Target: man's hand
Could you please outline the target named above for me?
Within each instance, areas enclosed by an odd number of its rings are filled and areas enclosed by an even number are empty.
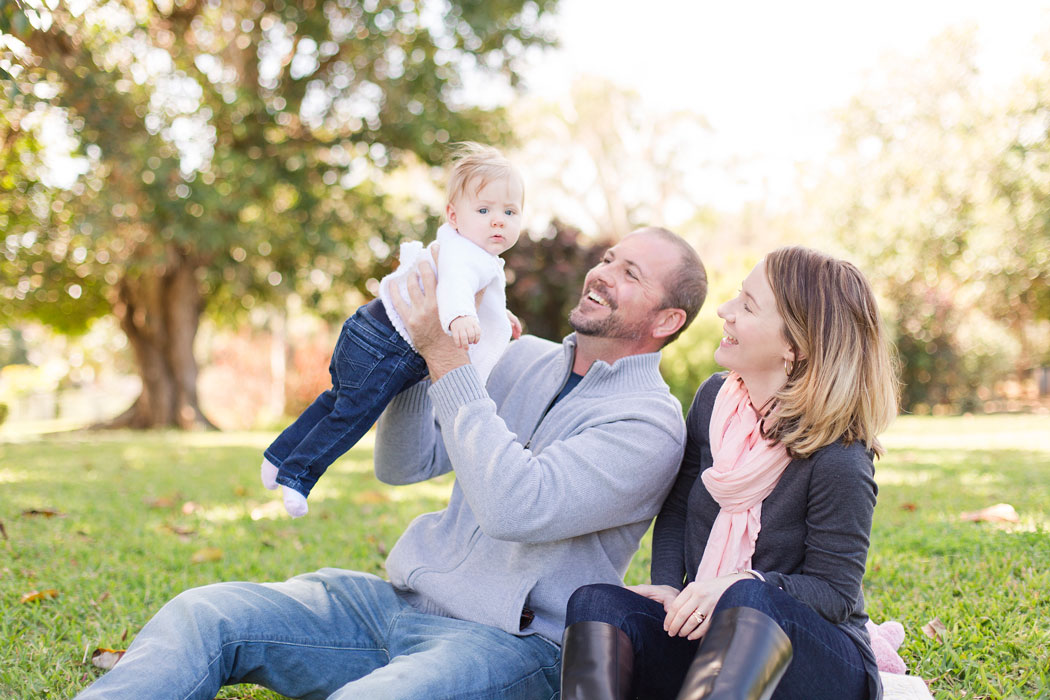
[[[469,316],[459,316],[450,323],[450,329],[451,335],[457,346],[461,349],[468,349],[469,345],[476,343],[480,340],[481,332],[480,324],[476,318]]]
[[[516,340],[520,338],[523,332],[523,327],[517,316],[509,310],[506,310],[507,316],[511,326],[512,332],[512,338]]]
[[[466,351],[456,347],[455,342],[445,333],[440,324],[436,296],[437,279],[433,269],[428,262],[422,261],[416,266],[415,275],[409,273],[406,280],[410,300],[406,301],[401,294],[399,285],[391,285],[390,291],[394,306],[405,325],[417,351],[426,361],[432,382],[436,381],[450,371],[470,362]]]

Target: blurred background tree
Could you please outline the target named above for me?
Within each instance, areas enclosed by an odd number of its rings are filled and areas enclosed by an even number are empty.
[[[934,405],[972,411],[989,398],[995,381],[1011,374],[1019,377],[1048,361],[1046,327],[1050,319],[1050,204],[1047,171],[1048,142],[1047,71],[1032,85],[1017,86],[1017,103],[993,98],[979,88],[974,31],[951,31],[937,38],[924,56],[887,64],[879,82],[862,90],[839,114],[840,146],[831,165],[811,184],[807,205],[810,227],[832,233],[839,246],[865,270],[888,303],[884,309],[894,329],[903,367],[903,406],[909,410],[927,410]]]
[[[449,139],[503,143],[511,137],[502,109],[472,107],[462,77],[468,72],[487,85],[515,87],[524,50],[551,42],[543,22],[557,0],[509,0],[494,2],[399,0],[230,0],[107,1],[60,4],[18,0],[0,8],[0,31],[7,35],[2,50],[4,167],[0,205],[5,241],[0,309],[5,320],[30,317],[73,332],[101,315],[115,313],[133,349],[142,381],[141,396],[114,424],[141,427],[205,425],[197,394],[198,365],[192,348],[203,313],[234,320],[256,306],[295,291],[322,315],[346,315],[345,295],[384,273],[394,241],[427,236],[436,221],[424,203],[391,196],[382,186],[382,173],[443,162]],[[65,167],[85,170],[65,187],[56,186],[40,161],[39,130],[28,129],[32,118],[60,125],[76,139]]]

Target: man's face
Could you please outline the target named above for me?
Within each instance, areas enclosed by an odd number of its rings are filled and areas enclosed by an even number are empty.
[[[679,263],[680,255],[673,245],[658,235],[641,232],[629,235],[605,253],[601,262],[587,273],[580,302],[569,314],[570,325],[581,335],[638,341],[650,337],[655,321],[655,312],[663,307],[664,282]]]

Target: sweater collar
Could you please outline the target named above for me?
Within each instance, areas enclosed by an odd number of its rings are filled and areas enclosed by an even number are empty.
[[[655,388],[666,388],[666,384],[659,370],[661,351],[625,356],[611,364],[599,359],[593,363],[580,383],[578,389],[585,390],[592,388],[599,388],[603,390],[645,390]],[[577,337],[574,331],[563,339],[563,358],[566,367],[565,376],[571,370],[577,345]]]

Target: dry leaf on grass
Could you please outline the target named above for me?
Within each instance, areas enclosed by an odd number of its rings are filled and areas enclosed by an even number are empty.
[[[91,658],[91,662],[94,666],[107,671],[113,668],[123,655],[125,654],[126,650],[116,650],[104,648],[96,648],[92,654]]]
[[[922,626],[922,632],[931,639],[938,642],[942,641],[942,636],[946,635],[946,627],[939,618],[935,618]]]
[[[1000,522],[1015,523],[1019,522],[1019,517],[1016,511],[1012,505],[1004,503],[1000,503],[982,509],[978,511],[965,512],[960,515],[960,519],[965,521],[980,522]]]
[[[152,499],[144,500],[145,504],[151,508],[162,509],[166,509],[174,507],[179,496],[163,496]]]
[[[6,530],[2,521],[0,521],[0,536],[2,536],[4,540],[7,540],[8,538],[6,531]]]
[[[53,508],[43,508],[41,509],[32,509],[21,512],[23,517],[36,517],[40,516],[48,518],[53,517],[65,517],[65,514]]]
[[[31,591],[21,596],[20,601],[23,604],[36,602],[40,602],[46,599],[51,599],[56,598],[60,595],[57,589],[48,589],[41,591]]]
[[[198,550],[192,555],[191,560],[192,563],[196,564],[219,561],[223,558],[223,550],[212,547]]]

